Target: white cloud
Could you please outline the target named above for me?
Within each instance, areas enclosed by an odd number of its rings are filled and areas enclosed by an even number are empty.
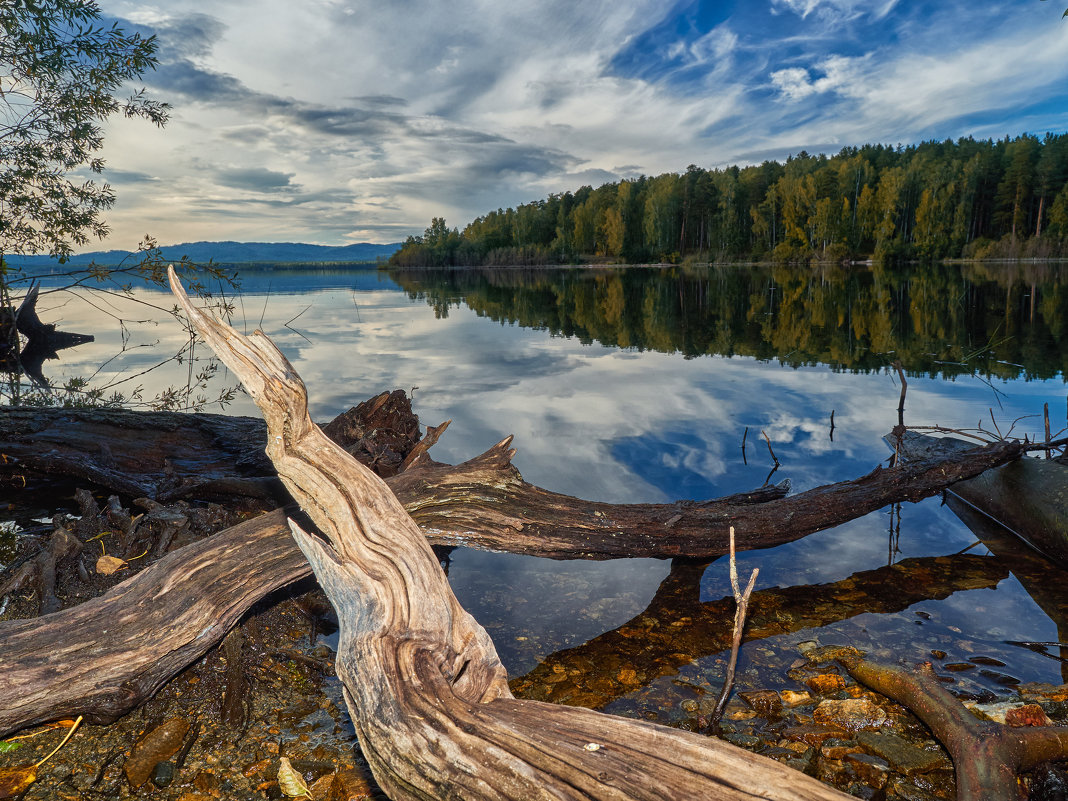
[[[838,23],[866,15],[878,20],[884,18],[897,4],[899,0],[884,0],[874,3],[869,0],[772,0],[772,10],[778,12],[787,11],[805,18],[813,13],[827,21]]]
[[[824,74],[814,81],[809,70],[797,67],[783,69],[771,73],[771,82],[783,95],[791,100],[800,100],[819,93],[837,91],[847,92],[855,85],[858,73],[858,63],[863,60],[834,56],[822,62],[816,69]]]
[[[115,172],[118,203],[109,213],[113,247],[131,246],[147,230],[166,242],[220,238],[324,242],[395,241],[422,230],[433,215],[459,226],[485,211],[620,177],[731,163],[741,154],[763,151],[773,157],[828,142],[909,141],[956,116],[1016,106],[1055,94],[1065,77],[1066,25],[1050,27],[1045,16],[1021,17],[1012,27],[980,25],[947,50],[947,26],[957,25],[954,14],[893,30],[899,41],[861,56],[835,54],[842,41],[810,32],[828,29],[823,14],[892,22],[893,0],[778,0],[770,7],[800,17],[787,39],[774,39],[736,18],[662,46],[642,45],[628,69],[616,64],[622,48],[634,47],[672,8],[655,0],[502,3],[474,0],[445,4],[416,0],[399,3],[262,0],[251,15],[246,0],[218,0],[207,15],[194,0],[162,0],[153,5],[115,0],[105,10],[159,30],[162,68],[148,78],[157,96],[174,104],[174,120],[161,132],[139,121],[116,120],[108,127],[105,155]],[[997,135],[1016,132],[1009,113]]]

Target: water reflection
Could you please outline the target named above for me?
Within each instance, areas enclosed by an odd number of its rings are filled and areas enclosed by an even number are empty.
[[[929,273],[829,270],[804,278],[772,268],[411,273],[391,278],[375,271],[247,273],[233,321],[239,330],[265,329],[294,363],[309,388],[314,419],[324,420],[385,389],[414,387],[414,407],[425,423],[454,422],[433,453],[440,461],[461,462],[513,432],[523,478],[549,489],[596,500],[632,502],[714,497],[760,486],[773,464],[759,434],[766,431],[783,466],[774,478],[789,477],[798,490],[867,473],[889,455],[880,438],[895,424],[899,386],[884,367],[897,357],[910,369],[907,421],[969,427],[993,414],[1002,422],[1064,406],[1068,295],[1063,268],[1028,264],[1022,267],[943,267]],[[946,557],[973,544],[974,534],[935,499],[902,507],[900,521],[880,512],[773,550],[741,554],[739,570],[758,566],[768,622],[743,650],[741,684],[782,683],[799,641],[866,643],[894,658],[924,659],[936,648],[961,658],[981,650],[1007,663],[1004,673],[1025,680],[1061,681],[1061,663],[1003,642],[1060,640],[1064,604],[1032,599],[1025,589],[1036,585],[1002,556]],[[597,693],[608,710],[632,712],[655,696],[668,705],[688,686],[718,686],[728,621],[726,566],[684,567],[646,560],[574,565],[460,550],[454,553],[449,576],[461,600],[491,632],[508,667],[536,693]],[[66,352],[50,378],[91,374],[111,357],[125,334],[72,301],[60,309],[68,328],[97,332],[97,342]],[[642,682],[592,666],[587,675],[550,683],[551,666],[595,651],[606,665],[627,663]],[[131,343],[178,351],[184,335],[162,316],[157,324],[134,331]],[[104,366],[99,376],[134,376],[157,355],[146,346]],[[157,385],[184,380],[181,372],[140,375],[148,396]],[[1039,434],[1042,420],[1034,416],[1017,425],[1016,434]],[[242,398],[229,410],[255,415],[251,401]],[[160,293],[137,289],[137,296],[165,303]],[[642,629],[644,618],[661,621],[654,631]],[[740,447],[746,426],[750,432],[745,460]]]
[[[510,681],[514,692],[538,699],[597,708],[660,677],[676,674],[681,666],[731,648],[734,596],[700,603],[700,583],[707,564],[677,560],[644,611],[620,627],[604,633],[582,645],[549,655],[537,668]],[[862,614],[885,614],[902,610],[918,602],[942,599],[957,591],[996,586],[1009,572],[995,557],[964,555],[903,560],[895,565],[857,573],[836,583],[765,589],[752,594],[744,641],[760,640],[806,629],[814,630]]]
[[[977,372],[985,376],[1047,378],[1062,374],[1067,363],[1068,269],[1047,262],[1021,264],[924,265],[900,268],[828,266],[812,271],[783,266],[719,266],[699,268],[570,270],[494,269],[396,272],[395,277],[412,297],[423,299],[442,317],[461,303],[490,318],[610,346],[675,353],[690,357],[705,355],[744,355],[794,366],[821,364],[853,371],[877,371],[897,359],[910,371],[948,377]]]

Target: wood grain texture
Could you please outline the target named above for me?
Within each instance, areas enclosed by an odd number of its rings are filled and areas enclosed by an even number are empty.
[[[433,427],[404,461],[404,470],[385,481],[433,544],[455,545],[564,559],[711,557],[727,553],[727,531],[734,525],[739,550],[773,547],[849,521],[895,502],[922,500],[958,482],[1019,458],[1023,444],[1011,441],[936,457],[919,458],[890,469],[878,469],[862,477],[787,496],[788,483],[712,500],[649,504],[599,504],[528,484],[514,465],[510,436],[459,466],[435,462],[426,453],[445,426]],[[153,414],[114,410],[59,410],[11,409],[0,414],[0,451],[9,461],[0,464],[0,474],[29,469],[53,475],[69,475],[135,498],[143,496],[164,502],[179,498],[272,498],[279,504],[288,500],[270,463],[262,456],[268,435],[261,420],[210,415]]]
[[[263,548],[263,542],[282,538],[288,530],[283,512],[275,512],[241,524],[170,554],[103,595],[65,611],[30,619],[0,623],[0,735],[40,722],[84,714],[93,723],[108,723],[141,703],[183,668],[210,650],[264,593],[307,575],[310,567],[295,548]]]

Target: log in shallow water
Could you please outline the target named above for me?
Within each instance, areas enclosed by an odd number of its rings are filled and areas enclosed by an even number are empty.
[[[426,452],[443,429],[431,428],[422,442],[410,441],[408,452],[396,454],[397,442],[383,444],[371,435],[382,430],[367,424],[354,435],[350,424],[343,445],[376,464],[388,450],[402,471],[387,478],[387,483],[433,544],[459,545],[563,559],[604,559],[628,557],[713,557],[726,553],[729,527],[734,526],[740,550],[772,547],[838,525],[896,502],[922,500],[955,483],[1019,458],[1023,445],[1013,440],[940,458],[921,459],[892,468],[878,468],[866,476],[786,496],[786,484],[708,501],[679,501],[663,504],[613,504],[588,501],[543,489],[525,481],[512,463],[511,437],[469,461],[453,466],[433,461]],[[0,414],[0,452],[6,456],[0,472],[66,476],[135,498],[143,496],[161,501],[244,497],[281,505],[289,499],[262,452],[267,437],[263,422],[253,418],[105,410],[15,409]],[[398,390],[365,402],[379,410],[403,396]],[[346,430],[335,421],[326,427],[339,436]]]

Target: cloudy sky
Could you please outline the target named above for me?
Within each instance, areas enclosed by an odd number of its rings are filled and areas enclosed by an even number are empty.
[[[1061,21],[1065,0],[726,0],[722,2],[646,0],[377,0],[159,0],[153,3],[103,0],[105,14],[160,39],[160,68],[145,78],[152,95],[173,105],[173,119],[162,131],[138,120],[110,123],[104,152],[119,200],[107,217],[114,231],[105,246],[129,250],[147,232],[164,244],[199,240],[298,241],[326,244],[399,241],[441,216],[459,227],[486,211],[625,177],[782,158],[800,150],[833,153],[846,145],[1068,131],[1068,20]]]

